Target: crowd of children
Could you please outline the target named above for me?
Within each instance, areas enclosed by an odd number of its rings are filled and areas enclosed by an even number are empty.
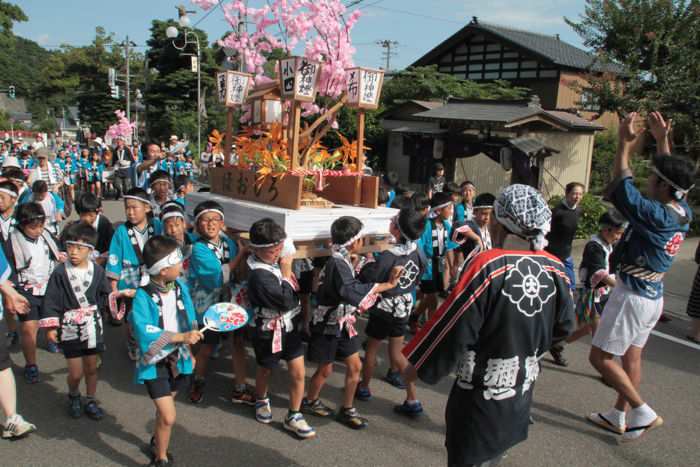
[[[382,342],[387,341],[389,369],[385,380],[407,392],[404,400],[394,408],[397,413],[415,418],[423,412],[414,379],[401,377],[411,367],[403,352],[406,335],[415,334],[457,284],[465,265],[492,247],[491,218],[496,198],[492,193],[478,193],[474,182],[448,183],[439,164],[424,193],[412,192],[397,182],[395,174],[385,175],[379,201],[397,209],[388,229],[394,241],[387,251],[362,255],[363,225],[359,218],[344,216],[334,221],[329,232],[331,254],[303,279],[294,266],[293,234],[266,217],[251,225],[247,238],[234,240],[227,232],[223,206],[212,200],[202,202],[186,214],[186,195],[193,190],[191,173],[179,173],[176,161],[168,159],[151,173],[147,186],[129,188],[123,195],[125,222],[115,229],[102,212],[99,170],[102,154],[84,149],[79,157],[88,162],[80,192],[74,204],[80,219],[61,228],[63,206],[50,189],[66,178],[40,175],[29,188],[21,165],[7,164],[14,156],[6,156],[0,180],[0,273],[11,281],[27,305],[24,313],[5,315],[11,343],[21,340],[25,382],[33,384],[41,380],[37,359],[37,333],[45,328],[50,351],[63,352],[67,363],[67,411],[72,418],[87,416],[98,421],[105,415],[96,398],[100,354],[105,351],[104,322],[123,327],[128,356],[135,362],[135,381],[144,384],[157,412],[151,443],[152,466],[172,463],[168,447],[175,416],[175,393],[187,390],[190,403],[197,404],[204,399],[209,362],[226,340],[231,346],[234,381],[231,402],[253,406],[255,420],[266,425],[272,422],[270,375],[285,361],[289,380],[288,409],[282,426],[303,440],[317,435],[305,416],[332,417],[352,429],[364,429],[368,424],[354,402],[372,400],[370,387]],[[615,204],[626,212],[609,211],[600,218],[600,231],[585,247],[579,277],[583,285],[578,304],[579,329],[568,341],[595,332],[611,288],[619,284],[609,265],[614,244],[620,240],[631,216],[640,225],[626,197],[619,193]],[[239,302],[252,316],[249,325],[228,335],[205,329],[204,314],[214,303]],[[322,390],[337,360],[346,365],[342,404],[335,411],[321,400]],[[248,386],[246,345],[253,348],[256,363],[255,386]],[[7,419],[22,429],[4,428],[9,437],[25,434],[34,427]],[[356,326],[358,316],[367,316],[364,344]],[[73,151],[62,151],[56,164],[63,170]],[[306,385],[305,358],[317,365]],[[301,292],[312,293],[314,306],[302,306]],[[503,215],[498,220],[507,231],[517,228]],[[532,243],[532,250],[542,251],[545,242]],[[594,414],[600,426],[606,419],[600,414]],[[80,393],[81,380],[85,379],[85,397]],[[300,278],[309,284],[300,290]]]

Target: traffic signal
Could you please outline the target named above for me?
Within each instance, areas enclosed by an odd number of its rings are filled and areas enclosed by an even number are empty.
[[[15,87],[14,85],[10,85],[8,88],[8,97],[11,99],[15,99],[16,93]]]
[[[119,86],[115,86],[117,85],[111,87],[111,97],[115,99],[119,99],[120,95],[119,90]]]

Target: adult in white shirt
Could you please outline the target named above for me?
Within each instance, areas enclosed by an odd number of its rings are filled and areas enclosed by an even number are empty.
[[[136,166],[137,180],[137,186],[144,189],[148,190],[149,187],[150,175],[158,169],[159,163],[164,157],[160,147],[157,143],[146,143],[144,154],[144,160]]]

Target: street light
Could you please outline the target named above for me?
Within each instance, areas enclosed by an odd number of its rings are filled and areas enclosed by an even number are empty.
[[[179,35],[179,31],[177,27],[173,26],[166,27],[166,37],[172,40],[172,46],[178,50],[183,51],[189,45],[194,44],[196,47],[197,71],[197,123],[198,127],[197,132],[197,154],[201,154],[201,66],[200,59],[201,53],[198,35],[191,31],[188,27],[190,23],[189,17],[181,12],[179,20],[179,23],[183,30],[184,39],[181,45],[176,44],[176,40]]]

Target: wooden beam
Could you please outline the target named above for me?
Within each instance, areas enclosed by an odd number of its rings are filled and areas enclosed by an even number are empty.
[[[364,141],[365,119],[365,113],[364,109],[358,109],[357,124],[357,172],[362,173],[364,168],[365,161],[364,154]]]
[[[233,126],[234,108],[228,106],[227,110],[226,127],[224,139],[224,166],[226,167],[230,165],[231,157],[232,140]]]
[[[293,103],[291,128],[292,130],[292,136],[290,152],[291,170],[295,170],[299,168],[299,154],[300,132],[301,108],[301,103],[295,100]]]

